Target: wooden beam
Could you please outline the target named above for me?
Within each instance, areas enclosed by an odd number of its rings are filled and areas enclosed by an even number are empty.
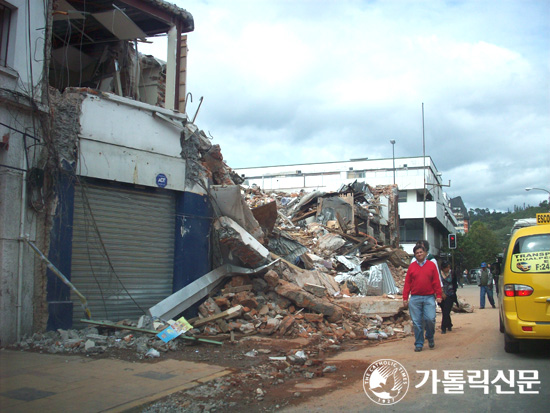
[[[240,305],[231,308],[227,310],[211,316],[197,320],[192,323],[193,327],[197,327],[222,318],[230,318],[238,316],[242,311],[243,307]]]

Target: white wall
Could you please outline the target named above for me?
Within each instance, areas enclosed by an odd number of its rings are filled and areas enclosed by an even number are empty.
[[[6,64],[7,68],[0,68],[0,79],[4,76],[12,77],[15,73],[17,80],[15,90],[31,96],[32,85],[34,87],[35,98],[40,96],[40,88],[35,87],[42,78],[44,59],[45,17],[45,1],[9,0],[6,3],[13,6],[10,28],[7,60]],[[31,77],[31,67],[32,69],[32,80]],[[28,7],[30,2],[30,10]]]
[[[41,130],[37,112],[30,101],[34,97],[36,106],[40,107],[40,82],[43,78],[45,19],[44,1],[11,0],[5,3],[15,6],[12,10],[6,66],[0,66],[0,122],[16,130],[0,125],[0,138],[9,134],[9,149],[0,149],[0,164],[8,166],[0,167],[0,339],[0,346],[15,342],[19,335],[30,335],[33,330],[33,319],[34,271],[35,257],[32,251],[21,241],[21,236],[28,234],[33,242],[36,236],[38,216],[33,209],[28,208],[25,171],[29,167],[35,166],[37,145],[32,146],[34,142],[27,137],[28,155],[31,165],[27,165],[22,131],[38,138]],[[30,2],[30,10],[26,8]]]
[[[157,107],[111,95],[102,97],[91,95],[86,95],[82,104],[82,112],[80,121],[81,133],[78,167],[78,175],[153,187],[157,187],[156,177],[163,173],[167,178],[166,189],[182,191],[186,190],[185,181],[186,165],[181,156],[180,129],[163,119],[153,114],[158,113],[170,117],[177,121],[185,120],[185,116]]]

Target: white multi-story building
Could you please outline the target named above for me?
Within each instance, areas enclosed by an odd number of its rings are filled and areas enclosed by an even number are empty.
[[[371,186],[397,184],[399,191],[399,202],[398,206],[400,237],[400,245],[411,255],[415,242],[421,239],[427,239],[432,247],[430,253],[437,254],[447,238],[447,234],[452,233],[457,223],[449,204],[449,199],[442,189],[443,183],[440,175],[431,157],[416,157],[380,159],[353,159],[348,161],[292,165],[268,166],[236,169],[236,172],[244,176],[249,185],[256,184],[265,191],[293,192],[303,189],[307,191],[319,190],[324,191],[337,191],[342,185],[358,181],[365,182]],[[424,201],[424,191],[426,196]]]

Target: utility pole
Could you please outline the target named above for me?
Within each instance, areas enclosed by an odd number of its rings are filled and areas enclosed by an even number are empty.
[[[425,144],[425,140],[424,117],[424,103],[422,103],[422,134],[423,156],[423,239],[427,240],[428,238],[427,234],[426,217],[426,163]]]

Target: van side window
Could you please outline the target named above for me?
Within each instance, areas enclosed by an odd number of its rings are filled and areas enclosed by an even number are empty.
[[[541,234],[539,235],[534,235],[526,237],[519,238],[515,244],[513,253],[524,253],[535,252],[550,251],[550,234]]]

